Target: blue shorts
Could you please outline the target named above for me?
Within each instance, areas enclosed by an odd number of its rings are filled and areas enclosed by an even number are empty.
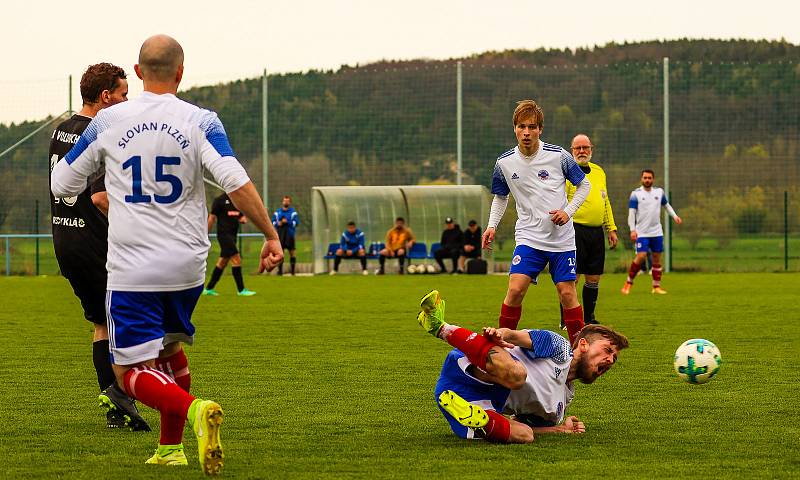
[[[106,298],[106,312],[112,363],[120,365],[131,365],[157,358],[164,345],[178,341],[192,344],[195,328],[191,322],[191,316],[203,289],[203,284],[193,288],[179,291],[153,292],[107,291]]]
[[[487,410],[502,411],[511,390],[501,385],[487,383],[479,380],[465,372],[470,363],[464,354],[459,349],[454,349],[449,352],[444,362],[440,376],[435,388],[434,397],[438,407],[438,397],[444,390],[451,390],[472,404],[478,405]],[[465,439],[471,439],[475,438],[473,429],[462,425],[439,406],[440,410],[449,423],[452,430],[459,437]]]
[[[637,253],[645,253],[649,251],[655,253],[659,253],[663,252],[663,236],[658,236],[656,237],[638,237],[636,241],[635,247]]]
[[[554,284],[567,281],[575,281],[577,277],[576,274],[576,254],[575,250],[563,252],[549,252],[537,249],[524,245],[517,245],[514,251],[511,263],[510,274],[524,274],[532,278],[534,284],[537,283],[539,274],[549,262],[550,273]]]

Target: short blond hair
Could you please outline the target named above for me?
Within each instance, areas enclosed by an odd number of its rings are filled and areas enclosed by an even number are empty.
[[[522,100],[517,102],[517,107],[516,107],[512,118],[514,127],[516,127],[522,119],[532,117],[538,127],[543,127],[544,115],[542,110],[534,100]]]

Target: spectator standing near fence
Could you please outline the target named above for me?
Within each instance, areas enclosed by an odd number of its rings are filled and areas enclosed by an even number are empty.
[[[291,205],[291,196],[285,195],[282,200],[282,204],[280,208],[274,212],[272,222],[278,234],[282,248],[289,251],[290,259],[290,271],[291,275],[295,275],[296,261],[296,249],[295,242],[296,228],[299,223],[299,218],[297,212]],[[278,275],[283,275],[283,261],[278,267]]]
[[[592,161],[593,146],[589,137],[583,133],[574,137],[571,144],[572,155],[588,179],[591,186],[588,196],[572,218],[575,231],[577,273],[578,279],[583,274],[585,279],[582,290],[582,300],[584,320],[585,324],[597,323],[594,313],[599,292],[599,283],[604,270],[606,233],[610,249],[614,249],[618,242],[617,232],[607,187],[606,175],[603,169]],[[575,186],[567,182],[567,200],[572,200],[576,190]],[[563,326],[563,309],[561,309]]]
[[[442,233],[440,241],[440,248],[434,253],[434,257],[440,268],[441,273],[447,272],[444,262],[445,257],[451,259],[452,263],[452,269],[450,273],[456,274],[458,270],[458,259],[461,253],[464,243],[464,235],[459,225],[450,217],[445,218],[445,228]]]
[[[338,273],[339,266],[343,258],[358,258],[360,261],[363,275],[368,275],[365,245],[365,234],[357,228],[354,221],[349,221],[341,237],[339,247],[335,253],[334,268],[329,275],[334,275]]]
[[[386,235],[386,242],[385,247],[379,253],[379,262],[380,266],[377,274],[382,275],[385,273],[385,264],[386,258],[397,258],[399,265],[398,274],[404,274],[404,267],[405,259],[408,253],[415,241],[415,237],[411,229],[405,225],[405,221],[403,217],[396,217],[395,226],[388,231]]]

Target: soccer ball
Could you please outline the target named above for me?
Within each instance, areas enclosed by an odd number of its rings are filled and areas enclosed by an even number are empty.
[[[678,375],[684,380],[693,384],[703,384],[709,382],[720,370],[722,361],[720,352],[716,345],[709,341],[704,339],[690,339],[680,345],[675,354],[674,361],[674,368]]]
[[[417,273],[417,268],[416,266],[412,264],[407,267],[407,271],[409,274],[413,274]]]
[[[436,268],[431,264],[430,264],[426,266],[427,273],[431,274],[436,273]]]

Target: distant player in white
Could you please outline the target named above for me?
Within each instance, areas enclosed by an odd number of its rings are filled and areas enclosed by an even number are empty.
[[[434,392],[441,411],[456,435],[464,439],[481,438],[498,443],[531,443],[536,433],[583,433],[586,426],[576,417],[565,414],[575,395],[574,380],[590,385],[615,364],[618,352],[628,346],[627,338],[607,326],[589,324],[580,331],[571,349],[569,342],[559,334],[544,330],[520,330],[484,328],[481,334],[444,322],[444,302],[436,290],[423,297],[418,321],[428,332],[455,347],[447,356]],[[512,415],[510,419],[501,414]]]
[[[662,206],[679,226],[683,221],[669,203],[666,194],[661,187],[653,187],[654,173],[651,169],[644,169],[641,176],[641,186],[631,193],[629,204],[628,224],[630,229],[630,237],[635,246],[636,255],[629,268],[629,274],[626,282],[621,291],[625,296],[629,293],[635,278],[647,256],[648,252],[652,252],[652,294],[664,294],[668,293],[661,287],[662,268],[661,261],[661,254],[663,250],[663,231],[660,219]]]
[[[571,218],[590,193],[590,183],[572,156],[561,147],[540,141],[544,118],[543,112],[532,99],[518,102],[512,118],[518,145],[498,157],[493,173],[492,190],[494,197],[486,230],[482,239],[482,247],[491,249],[497,227],[507,207],[509,193],[514,196],[518,217],[515,228],[516,245],[511,263],[508,288],[499,317],[500,327],[516,329],[521,316],[522,302],[531,282],[536,283],[539,274],[548,264],[552,279],[557,289],[564,316],[564,322],[572,341],[583,326],[583,311],[579,303],[575,285],[576,275],[575,234]],[[567,179],[577,188],[571,201],[567,202],[566,187]]]
[[[161,413],[161,437],[157,451],[146,463],[177,465],[187,465],[182,442],[184,425],[187,418],[197,437],[202,470],[210,474],[219,473],[224,459],[219,437],[223,411],[216,402],[194,398],[172,378],[185,374],[189,365],[169,369],[166,373],[153,368],[156,358],[172,357],[182,351],[181,342],[192,344],[195,329],[190,319],[203,287],[209,245],[203,174],[204,167],[224,189],[234,203],[267,238],[261,252],[260,271],[273,269],[282,259],[282,250],[269,216],[252,182],[236,159],[217,114],[182,101],[175,96],[183,73],[183,49],[173,38],[159,34],[144,41],[135,70],[144,83],[144,93],[137,99],[102,110],[91,122],[75,146],[52,171],[51,190],[56,197],[75,195],[84,189],[89,175],[105,166],[105,181],[109,199],[108,278],[106,309],[112,357],[117,380],[129,395]]]

